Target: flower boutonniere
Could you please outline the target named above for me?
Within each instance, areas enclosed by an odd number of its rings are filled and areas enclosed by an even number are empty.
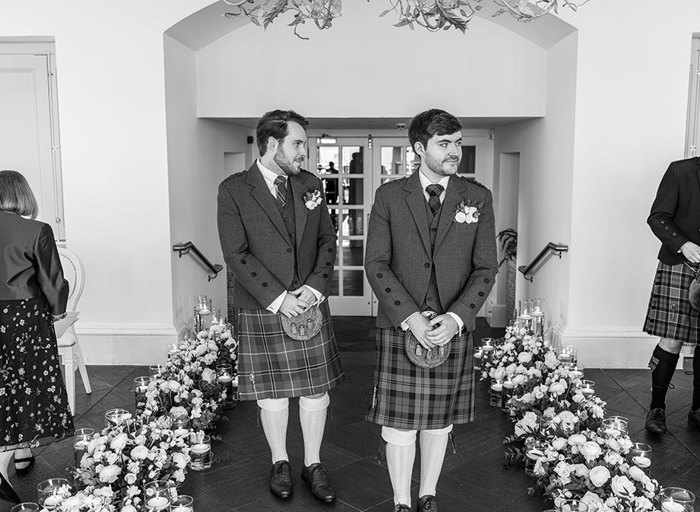
[[[321,204],[322,200],[322,196],[320,190],[312,190],[314,191],[309,191],[304,194],[304,202],[307,209],[312,210]]]
[[[483,202],[475,203],[470,200],[460,202],[455,212],[454,221],[458,223],[475,223],[479,221],[480,210],[483,206]]]

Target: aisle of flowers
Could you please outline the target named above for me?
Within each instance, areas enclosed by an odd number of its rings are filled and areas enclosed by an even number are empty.
[[[534,488],[548,504],[563,512],[635,512],[639,511],[692,512],[692,505],[684,506],[678,494],[664,498],[658,482],[647,475],[650,464],[649,446],[630,440],[625,417],[606,417],[605,404],[595,393],[595,383],[587,380],[577,364],[576,351],[569,346],[560,351],[532,333],[532,324],[516,322],[501,339],[485,339],[475,354],[475,368],[490,385],[490,404],[503,409],[514,422],[514,433],[504,440],[507,465],[524,467],[525,472],[534,478]],[[49,479],[39,497],[43,509],[65,512],[129,512],[171,510],[193,512],[196,508],[189,497],[177,496],[188,469],[203,469],[211,465],[210,436],[214,434],[222,409],[232,404],[236,374],[237,343],[228,324],[218,321],[191,338],[180,341],[169,350],[167,363],[152,368],[152,375],[135,381],[136,414],[120,409],[106,411],[105,418],[108,426],[98,433],[76,431],[76,458],[72,485],[65,479]]]

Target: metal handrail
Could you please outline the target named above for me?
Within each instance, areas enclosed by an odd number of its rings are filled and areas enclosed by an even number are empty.
[[[551,255],[556,253],[561,259],[561,253],[568,252],[569,248],[567,245],[549,242],[543,249],[534,259],[529,265],[518,267],[518,271],[522,273],[526,280],[533,282],[533,276],[536,272],[547,260]]]
[[[190,240],[188,242],[180,244],[175,244],[172,248],[173,252],[178,252],[179,258],[191,251],[209,271],[208,282],[217,277],[218,273],[223,269],[223,266],[219,264],[212,264]]]

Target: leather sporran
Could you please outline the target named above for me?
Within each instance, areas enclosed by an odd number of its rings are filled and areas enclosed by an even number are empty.
[[[412,363],[422,368],[434,368],[444,363],[449,356],[451,349],[451,341],[444,345],[430,349],[427,349],[421,345],[409,329],[405,333],[405,349],[407,356]],[[426,311],[421,313],[429,319],[431,319],[436,316],[436,312]]]
[[[280,314],[281,324],[286,334],[291,338],[298,341],[305,341],[310,339],[315,336],[320,332],[323,320],[322,314],[318,305],[310,306],[306,311],[294,317],[289,318],[284,315]]]

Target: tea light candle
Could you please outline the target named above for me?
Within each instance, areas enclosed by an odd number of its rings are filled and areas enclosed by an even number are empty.
[[[572,357],[571,354],[567,353],[560,353],[557,357],[559,361],[564,363],[568,363],[572,361]]]
[[[583,372],[577,367],[579,366],[575,366],[570,370],[570,374],[573,379],[579,379],[583,377]]]
[[[583,382],[582,380],[581,390],[584,396],[584,397],[589,398],[594,395],[595,391],[594,386],[594,382],[592,381],[584,380]]]
[[[232,382],[233,378],[229,374],[225,374],[218,377],[218,380],[220,383],[227,384],[231,382]]]
[[[661,510],[664,512],[684,512],[685,508],[683,504],[672,501],[666,501],[661,504]]]
[[[190,451],[195,454],[202,454],[207,453],[210,449],[210,445],[208,444],[202,443],[198,443],[191,446]]]
[[[161,496],[156,496],[147,500],[147,508],[154,510],[163,510],[169,506],[170,502],[167,497]]]
[[[171,512],[193,512],[193,509],[190,507],[182,505],[179,505],[179,506],[172,508],[171,507]]]

